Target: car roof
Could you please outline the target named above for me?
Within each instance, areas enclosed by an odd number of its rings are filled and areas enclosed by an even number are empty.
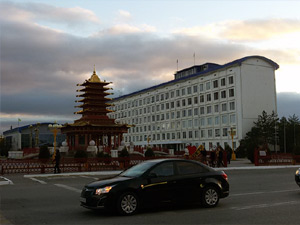
[[[212,171],[213,169],[206,165],[198,161],[190,159],[176,158],[162,158],[160,159],[155,159],[144,161],[145,162],[153,163],[157,164],[163,162],[180,161],[191,162],[200,164],[208,169]]]

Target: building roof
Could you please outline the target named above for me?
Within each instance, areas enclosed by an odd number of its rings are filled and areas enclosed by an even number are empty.
[[[122,99],[131,96],[143,93],[144,92],[150,91],[164,86],[182,81],[208,73],[212,73],[218,70],[233,66],[234,65],[240,65],[245,61],[252,58],[257,58],[261,59],[265,61],[274,67],[276,71],[279,67],[279,65],[273,61],[267,58],[262,56],[255,55],[253,56],[249,56],[238,59],[223,65],[219,65],[214,63],[206,63],[202,65],[208,64],[213,65],[206,70],[180,78],[176,79],[166,82],[147,88],[137,91],[133,92],[129,94],[118,97],[113,99],[113,101]],[[188,69],[186,68],[182,70],[181,71]]]
[[[50,123],[44,122],[46,123],[31,124],[23,126],[18,127],[11,129],[8,130],[3,132],[3,135],[9,135],[9,134],[17,132],[17,131],[21,133],[23,129],[24,130],[29,129],[30,126],[36,127],[37,125],[41,126],[42,125],[46,125],[48,126],[49,124],[53,124],[55,123]]]

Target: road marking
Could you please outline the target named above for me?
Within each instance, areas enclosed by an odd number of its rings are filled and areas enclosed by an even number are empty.
[[[81,193],[81,191],[83,190],[79,189],[65,185],[61,184],[54,184],[55,186],[63,188],[68,190],[73,191],[77,193]]]
[[[9,185],[7,184],[13,185],[13,182],[10,180],[4,177],[0,176],[0,185]]]
[[[99,180],[99,178],[87,176],[81,176],[79,177],[85,178],[97,180]]]
[[[234,194],[229,195],[233,197],[240,196],[253,195],[266,194],[279,193],[290,192],[299,191],[299,189],[290,189],[292,190],[287,190],[273,191],[257,192],[246,193]]]
[[[286,202],[282,202],[266,204],[252,205],[241,207],[231,207],[231,209],[236,210],[244,210],[255,209],[264,208],[275,207],[285,205],[293,205],[300,204],[300,201],[290,201]]]
[[[35,178],[29,178],[32,180],[38,182],[42,184],[47,184],[45,181],[39,180]]]

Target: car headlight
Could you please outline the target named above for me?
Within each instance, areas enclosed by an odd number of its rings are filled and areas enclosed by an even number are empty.
[[[296,175],[299,175],[300,172],[298,171],[300,170],[299,168],[296,172]]]
[[[106,193],[108,193],[112,188],[112,186],[107,186],[103,188],[100,188],[96,189],[95,193],[96,195],[100,195]]]

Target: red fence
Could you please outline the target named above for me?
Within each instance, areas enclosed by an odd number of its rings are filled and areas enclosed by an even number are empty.
[[[300,162],[300,156],[291,154],[289,153],[277,153],[267,154],[263,151],[255,150],[254,155],[254,162],[256,166],[273,165],[292,165],[299,164]]]
[[[134,156],[129,157],[109,158],[108,157],[98,158],[86,158],[82,159],[70,158],[62,158],[60,164],[61,172],[83,172],[92,171],[115,170],[123,170],[142,162],[146,160],[153,159],[164,158],[166,157],[150,157]],[[5,160],[1,161],[0,168],[0,174],[13,174],[17,173],[28,174],[53,173],[55,164],[52,160],[29,159],[21,160]],[[196,158],[188,157],[191,159],[200,161],[209,165],[211,165],[209,153],[205,161],[201,158]],[[227,167],[227,161],[224,156],[223,166]],[[185,156],[172,156],[180,158]]]

